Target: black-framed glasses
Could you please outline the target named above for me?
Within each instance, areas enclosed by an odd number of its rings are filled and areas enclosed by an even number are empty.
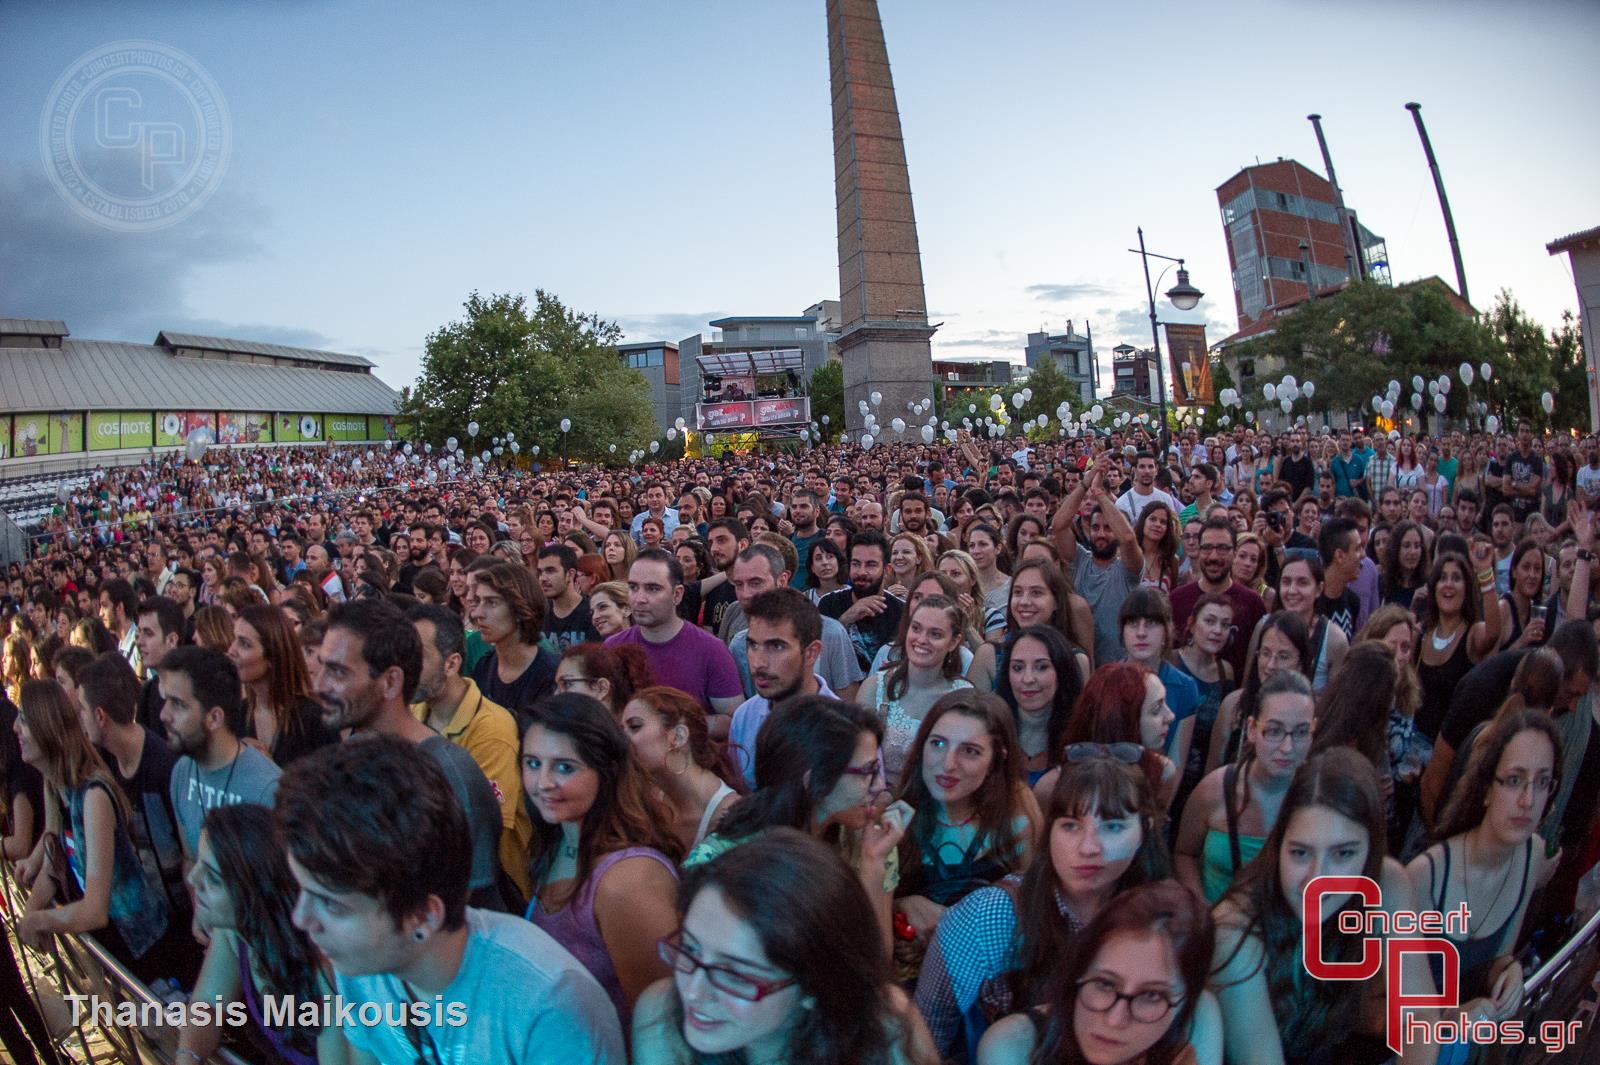
[[[585,677],[558,677],[555,682],[557,687],[564,693],[569,693],[579,686],[589,684],[593,682],[593,678]]]
[[[1309,740],[1312,734],[1312,725],[1301,725],[1288,729],[1273,721],[1260,729],[1261,736],[1271,745],[1280,745],[1285,738],[1291,739],[1294,744],[1298,745]]]
[[[1081,742],[1068,745],[1065,752],[1068,763],[1077,763],[1099,758],[1109,758],[1129,765],[1138,764],[1144,755],[1144,748],[1139,744],[1128,742],[1105,743]]]
[[[658,939],[658,956],[677,973],[691,975],[697,971],[704,971],[708,982],[716,989],[743,1001],[757,1002],[798,982],[794,977],[777,980],[762,980],[728,967],[706,963],[687,951],[674,935]]]
[[[880,760],[875,757],[873,761],[867,765],[861,766],[846,766],[842,771],[843,775],[862,777],[870,781],[878,778],[883,775],[883,767]]]
[[[1532,793],[1537,796],[1548,795],[1553,789],[1555,782],[1552,776],[1543,774],[1533,777],[1526,777],[1520,773],[1512,773],[1505,776],[1493,778],[1495,783],[1509,791],[1520,793],[1526,788],[1531,788]]]
[[[1114,1009],[1119,1000],[1127,1002],[1129,1014],[1133,1020],[1142,1023],[1158,1023],[1183,1002],[1182,998],[1174,1000],[1158,990],[1144,990],[1130,995],[1120,992],[1115,984],[1101,977],[1087,977],[1077,984],[1078,1002],[1095,1013],[1107,1013]]]

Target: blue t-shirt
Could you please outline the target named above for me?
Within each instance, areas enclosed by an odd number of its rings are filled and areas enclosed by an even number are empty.
[[[1186,718],[1194,714],[1200,705],[1200,692],[1193,678],[1169,662],[1162,661],[1156,674],[1165,687],[1167,705],[1174,715],[1174,720],[1169,730],[1164,753],[1170,758],[1176,759],[1175,750],[1179,727]]]

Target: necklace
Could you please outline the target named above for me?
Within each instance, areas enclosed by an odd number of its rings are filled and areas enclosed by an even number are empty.
[[[1441,637],[1440,630],[1436,627],[1430,635],[1430,640],[1435,651],[1442,652],[1452,644],[1459,635],[1464,626],[1458,626],[1455,630]]]
[[[1482,910],[1476,928],[1472,927],[1470,915],[1468,919],[1468,939],[1472,938],[1473,931],[1481,931],[1502,895],[1509,879],[1513,862],[1507,860],[1499,887],[1488,906]],[[1470,853],[1469,848],[1470,836],[1463,840],[1464,869],[1463,873],[1464,899],[1469,915],[1474,912],[1470,898]]]

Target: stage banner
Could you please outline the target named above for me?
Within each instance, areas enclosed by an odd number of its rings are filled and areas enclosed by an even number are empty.
[[[756,425],[753,404],[747,401],[703,403],[697,405],[697,427],[704,431],[723,431],[741,428],[749,428]]]
[[[755,421],[758,426],[805,424],[809,423],[809,397],[796,397],[792,398],[763,399],[755,401]]]
[[[1205,326],[1179,323],[1164,323],[1171,368],[1174,402],[1177,406],[1198,405],[1213,405],[1215,400],[1205,335]]]

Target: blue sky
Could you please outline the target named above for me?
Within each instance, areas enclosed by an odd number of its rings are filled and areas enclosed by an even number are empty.
[[[0,7],[0,38],[11,43],[0,77],[0,314],[66,319],[76,336],[149,341],[161,327],[304,344],[366,354],[396,387],[414,380],[427,333],[457,316],[469,291],[546,291],[622,323],[628,340],[681,339],[723,314],[794,314],[838,291],[824,0],[736,2],[457,2],[98,3],[9,0]],[[1421,100],[1457,218],[1473,302],[1484,308],[1506,286],[1547,326],[1576,303],[1565,259],[1547,256],[1545,241],[1600,223],[1599,63],[1600,5],[1592,1],[1254,0],[1088,4],[880,0],[905,133],[938,357],[1020,357],[1026,332],[1088,322],[1105,361],[1117,341],[1149,342],[1134,227],[1144,225],[1151,249],[1188,258],[1214,342],[1234,328],[1233,300],[1214,188],[1244,164],[1288,155],[1320,170],[1308,112],[1321,112],[1348,203],[1387,241],[1396,279],[1453,274],[1444,229],[1405,101]],[[53,191],[40,156],[40,117],[55,81],[87,50],[137,37],[188,52],[211,75],[228,103],[231,156],[213,197],[183,222],[155,233],[118,233],[79,219]]]

